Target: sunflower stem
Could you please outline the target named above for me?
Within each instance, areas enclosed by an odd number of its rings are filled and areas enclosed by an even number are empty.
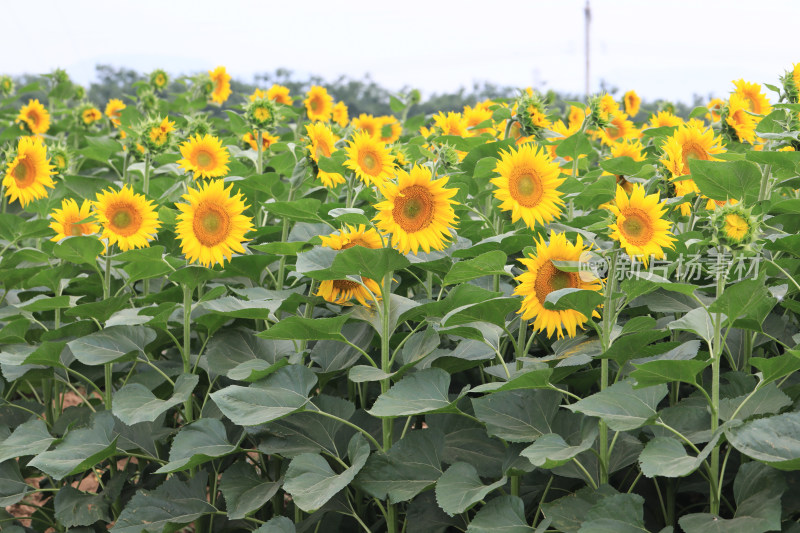
[[[149,186],[150,174],[151,158],[149,153],[145,153],[145,167],[143,179],[143,191],[146,198],[149,194]],[[146,298],[149,294],[150,286],[150,280],[146,278],[143,282],[143,294]]]
[[[191,363],[190,359],[191,343],[191,331],[190,327],[192,300],[192,288],[184,283],[183,288],[183,351],[182,355],[183,363],[183,371],[186,375],[191,373]],[[188,424],[193,420],[193,414],[192,399],[191,397],[184,402],[184,409],[185,423]]]
[[[758,199],[759,203],[767,198],[767,194],[769,187],[769,183],[771,175],[771,164],[766,164],[763,169],[762,176],[759,193]]]
[[[616,281],[616,269],[618,250],[612,250],[605,288],[605,299],[603,313],[602,343],[604,352],[610,348],[615,314],[616,303],[614,296]],[[598,425],[599,429],[600,484],[608,483],[609,474],[608,469],[610,457],[610,452],[608,446],[608,427],[604,421],[600,420]],[[601,359],[601,373],[600,388],[602,392],[609,386],[609,372],[608,359]]]
[[[526,340],[528,321],[520,317],[520,321],[517,340],[515,357],[516,361],[516,370],[518,371],[522,369],[523,365],[521,358],[526,355],[528,346]],[[520,498],[521,477],[520,475],[511,475],[511,494]]]
[[[381,339],[381,370],[386,373],[391,372],[391,351],[390,347],[391,329],[391,287],[393,272],[385,273],[382,284]],[[383,418],[382,423],[382,450],[387,454],[393,443],[393,418]],[[387,532],[396,533],[397,523],[397,511],[395,505],[387,502]],[[388,378],[380,381],[382,395],[386,393],[391,385],[391,379]]]
[[[723,349],[721,332],[722,326],[722,316],[719,312],[712,319],[714,327],[714,339],[711,347],[712,367],[711,419],[711,435],[717,431],[719,422],[720,384],[720,366]],[[710,490],[710,497],[709,506],[711,514],[718,514],[720,505],[719,491],[720,479],[719,463],[720,455],[720,442],[712,450],[710,460],[710,474],[709,478]],[[719,246],[717,250],[716,287],[716,302],[723,294],[727,272],[722,272],[723,250]]]
[[[282,255],[279,262],[279,266],[276,290],[282,290],[285,279],[285,270],[286,256]],[[286,242],[289,231],[289,219],[283,218],[282,225],[281,242]],[[293,201],[296,188],[291,184],[287,202]]]
[[[256,129],[256,137],[255,141],[257,145],[257,164],[256,166],[257,174],[261,175],[263,172],[263,146],[261,140],[262,134],[260,129]]]

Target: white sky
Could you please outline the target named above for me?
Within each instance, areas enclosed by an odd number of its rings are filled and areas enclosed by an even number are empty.
[[[343,73],[357,78],[368,72],[379,83],[394,91],[408,84],[426,93],[451,91],[484,79],[501,85],[530,86],[582,94],[584,85],[584,0],[528,0],[472,1],[405,0],[398,2],[365,1],[125,0],[38,0],[34,2],[3,1],[4,26],[0,34],[0,74],[45,73],[57,67],[65,68],[76,81],[86,84],[94,78],[94,64],[105,63],[148,71],[159,67],[173,73],[189,73],[224,65],[234,77],[251,82],[253,74],[286,67],[302,75],[313,73],[330,80]],[[647,100],[665,98],[690,102],[693,94],[728,94],[733,78],[778,84],[778,77],[800,59],[797,30],[800,19],[800,0],[667,0],[591,0],[592,91],[598,90],[601,78],[622,90],[635,89]]]

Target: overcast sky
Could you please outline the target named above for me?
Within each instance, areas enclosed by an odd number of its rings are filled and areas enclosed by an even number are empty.
[[[284,67],[305,75],[313,72],[331,80],[343,73],[357,78],[368,72],[379,83],[395,91],[408,84],[426,93],[450,91],[484,80],[499,84],[582,93],[584,86],[584,0],[532,0],[468,1],[406,0],[391,3],[378,0],[339,1],[151,0],[120,1],[98,0],[38,0],[34,2],[3,2],[0,74],[45,73],[57,67],[65,68],[76,81],[86,84],[94,79],[94,65],[104,63],[147,71],[160,67],[173,73],[189,73],[224,65],[234,77],[251,82],[254,74]],[[634,88],[647,100],[662,98],[691,102],[693,93],[727,95],[735,78],[777,84],[780,75],[800,59],[797,29],[800,18],[800,0],[691,0],[591,0],[591,89],[598,91],[601,79],[623,91]]]

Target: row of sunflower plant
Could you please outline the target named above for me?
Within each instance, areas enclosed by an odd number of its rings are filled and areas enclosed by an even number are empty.
[[[171,82],[162,70],[99,109],[62,71],[18,90],[10,78],[0,77],[0,141],[5,143],[0,230],[0,530],[134,533],[172,531],[191,523],[194,531],[319,532],[564,532],[641,531],[799,532],[800,505],[789,491],[800,468],[800,283],[800,65],[775,85],[735,81],[729,95],[678,118],[668,107],[646,118],[633,90],[618,101],[608,93],[558,107],[531,89],[510,100],[489,100],[431,116],[414,115],[418,92],[392,96],[392,116],[348,115],[347,106],[316,85],[300,96],[280,86],[235,96],[224,68]]]

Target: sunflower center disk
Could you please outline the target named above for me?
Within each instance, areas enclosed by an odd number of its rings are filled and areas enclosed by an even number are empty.
[[[637,246],[643,246],[649,243],[653,236],[653,228],[650,221],[647,216],[642,213],[637,213],[636,211],[624,213],[625,219],[620,226],[621,232],[629,242]]]
[[[141,214],[134,208],[126,204],[114,206],[109,210],[110,213],[109,220],[114,229],[115,233],[126,237],[136,233],[141,225],[142,219]]]
[[[708,160],[709,158],[707,151],[701,146],[693,142],[687,142],[682,149],[682,155],[684,168],[687,173],[689,169],[688,164],[689,160],[693,159]]]
[[[27,187],[33,183],[35,176],[35,170],[27,159],[22,159],[17,165],[14,170],[13,173],[16,183],[18,187]]]
[[[401,228],[407,232],[415,232],[423,229],[429,226],[433,218],[434,210],[434,200],[430,192],[422,186],[418,185],[413,185],[401,191],[401,195],[395,201],[395,206],[393,210],[393,217],[395,221]]]
[[[375,171],[377,166],[377,158],[371,153],[365,153],[362,159],[362,166],[371,172]]]
[[[575,288],[579,287],[579,279],[575,273],[565,272],[557,269],[552,261],[548,261],[539,267],[534,284],[534,288],[536,296],[540,303],[544,305],[547,295],[554,291],[566,288]]]
[[[200,151],[197,156],[197,165],[200,167],[206,168],[212,165],[213,161],[212,157],[209,153],[204,151]]]
[[[318,159],[322,157],[330,157],[331,150],[330,150],[326,144],[322,143],[321,143],[317,145],[316,152],[316,156]]]
[[[194,217],[193,226],[195,236],[200,243],[204,246],[211,247],[221,243],[227,238],[230,228],[230,217],[220,206],[201,205],[197,210]]]
[[[360,287],[359,283],[349,280],[335,280],[333,283],[335,289],[342,291],[351,291],[356,289]]]
[[[515,176],[512,175],[509,181],[509,187],[511,196],[520,204],[525,207],[533,207],[539,204],[542,198],[543,190],[540,178],[532,171],[526,169]]]

